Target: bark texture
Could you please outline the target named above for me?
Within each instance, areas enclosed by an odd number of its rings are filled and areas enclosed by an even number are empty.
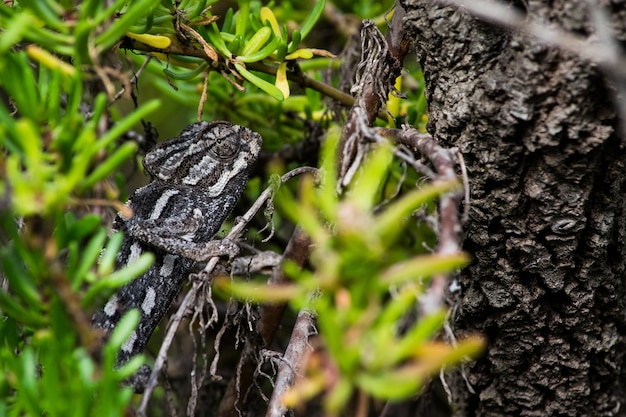
[[[472,395],[460,377],[452,387],[458,416],[597,416],[626,415],[626,368],[624,358],[626,347],[626,297],[625,270],[626,194],[624,141],[619,136],[612,97],[603,75],[574,56],[542,45],[531,37],[480,22],[466,12],[420,0],[405,0],[406,28],[415,42],[417,55],[425,74],[431,134],[446,146],[457,146],[464,156],[469,174],[471,194],[470,218],[465,228],[464,248],[474,256],[473,264],[462,272],[462,289],[454,324],[459,336],[478,331],[489,339],[488,351],[481,359],[466,367],[467,378],[476,393]],[[563,29],[589,36],[593,31],[585,1],[529,1],[524,4],[528,18],[559,25]],[[613,10],[625,10],[626,1],[612,1]]]

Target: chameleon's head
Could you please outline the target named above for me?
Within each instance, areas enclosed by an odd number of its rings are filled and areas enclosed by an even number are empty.
[[[262,139],[259,134],[249,129],[223,121],[195,123],[186,128],[179,136],[160,143],[147,153],[143,162],[145,169],[157,180],[161,180],[173,184],[181,184],[200,187],[209,192],[211,196],[221,195],[224,189],[233,178],[241,178],[246,179],[252,166],[257,159],[262,145]]]

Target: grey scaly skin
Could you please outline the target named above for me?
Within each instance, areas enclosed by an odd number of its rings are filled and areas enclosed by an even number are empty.
[[[108,336],[124,314],[135,307],[141,314],[139,325],[124,344],[118,354],[118,367],[144,350],[151,335],[181,288],[195,261],[207,261],[211,256],[234,255],[239,249],[233,242],[224,240],[211,240],[234,207],[245,187],[249,173],[259,154],[262,143],[261,135],[246,128],[222,121],[193,123],[178,136],[160,143],[147,153],[143,162],[145,169],[154,178],[151,183],[135,191],[127,203],[134,213],[130,219],[118,214],[113,225],[113,231],[123,231],[124,239],[115,264],[120,268],[128,264],[145,252],[154,253],[155,261],[148,271],[125,286],[109,299],[105,306],[94,314],[92,321],[94,327],[102,329]],[[149,368],[144,367],[129,382],[136,391],[142,391],[149,375]]]

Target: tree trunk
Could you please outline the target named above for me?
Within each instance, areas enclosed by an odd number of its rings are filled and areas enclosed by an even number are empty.
[[[471,194],[469,220],[465,226],[464,249],[473,255],[473,263],[463,271],[460,280],[462,288],[453,324],[459,337],[480,331],[490,341],[486,352],[479,360],[465,367],[465,376],[475,395],[462,378],[450,379],[457,415],[472,416],[585,416],[626,415],[626,367],[624,361],[626,326],[626,269],[626,190],[624,141],[619,134],[612,93],[603,74],[572,54],[542,45],[537,39],[479,21],[465,11],[438,6],[427,0],[405,0],[407,30],[415,41],[418,58],[424,70],[429,108],[429,132],[444,145],[458,147],[466,160]],[[553,2],[528,0],[524,5],[528,20],[554,24],[585,37],[594,31],[587,5],[591,2],[559,0]],[[625,0],[614,0],[613,10],[626,10]],[[624,40],[626,30],[618,34]]]

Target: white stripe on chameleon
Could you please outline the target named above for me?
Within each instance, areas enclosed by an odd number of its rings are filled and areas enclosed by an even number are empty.
[[[176,256],[171,254],[167,254],[163,259],[163,263],[159,271],[159,274],[164,277],[168,277],[172,274],[174,267],[174,263],[177,257]]]
[[[156,293],[153,287],[148,287],[146,291],[146,294],[144,300],[141,305],[141,308],[145,315],[149,315],[156,304],[155,300],[156,296]]]
[[[220,165],[219,164],[212,155],[205,155],[199,163],[190,169],[188,175],[184,178],[182,182],[189,185],[196,185],[200,181],[210,175],[215,174],[215,167]]]
[[[126,341],[124,343],[121,348],[124,352],[130,353],[134,350],[133,349],[134,344],[137,339],[137,335],[135,331],[133,331]]]
[[[138,259],[141,254],[142,254],[142,250],[141,247],[138,242],[134,242],[131,246],[130,249],[130,253],[128,259],[126,263],[127,265]]]
[[[171,189],[164,192],[155,203],[153,210],[150,216],[150,219],[156,219],[160,218],[161,214],[166,206],[170,198],[175,195],[179,194],[180,190]]]
[[[104,307],[104,311],[106,315],[110,317],[114,315],[118,310],[117,309],[117,305],[118,299],[117,294],[114,294],[108,301]]]
[[[239,174],[242,170],[246,170],[248,166],[247,152],[241,152],[237,158],[233,163],[232,168],[228,171],[228,175],[221,175],[216,183],[210,187],[208,190],[210,197],[216,197],[222,195],[223,190],[230,180],[230,179]]]

